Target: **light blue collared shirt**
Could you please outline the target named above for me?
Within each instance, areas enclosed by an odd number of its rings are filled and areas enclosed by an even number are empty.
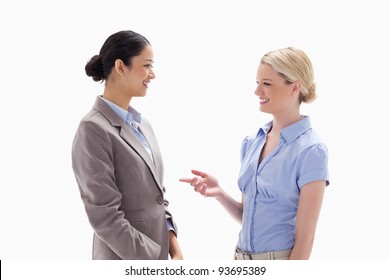
[[[326,146],[312,129],[309,117],[303,116],[301,120],[283,129],[280,134],[280,139],[277,145],[270,154],[266,156],[258,167],[259,155],[266,141],[266,137],[272,126],[271,122],[262,127],[256,135],[244,139],[241,149],[241,167],[238,182],[239,187],[244,196],[244,203],[242,227],[237,245],[240,249],[249,253],[259,253],[291,249],[295,242],[296,217],[300,190],[306,183],[324,179],[329,186],[328,157],[328,151]]]
[[[152,152],[149,145],[147,141],[143,135],[138,129],[141,122],[142,121],[141,114],[136,110],[130,106],[129,106],[128,110],[126,110],[113,103],[106,99],[102,97],[100,98],[105,101],[116,114],[126,123],[130,126],[134,134],[140,142],[147,152],[153,161],[153,157]]]
[[[130,126],[134,134],[143,146],[148,153],[152,160],[153,162],[153,155],[150,147],[146,139],[143,135],[138,129],[141,122],[142,121],[141,114],[136,110],[130,106],[129,106],[128,110],[126,110],[113,103],[106,99],[102,97],[100,97],[101,99],[107,103],[110,107],[124,122]],[[167,225],[168,229],[174,231],[173,223],[169,218],[167,221]]]

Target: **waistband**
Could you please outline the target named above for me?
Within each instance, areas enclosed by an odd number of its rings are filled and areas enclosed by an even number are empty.
[[[262,253],[253,253],[255,254],[245,252],[240,249],[236,246],[235,255],[236,259],[239,260],[267,260],[284,259],[288,259],[291,253],[291,249],[279,251],[274,251]]]

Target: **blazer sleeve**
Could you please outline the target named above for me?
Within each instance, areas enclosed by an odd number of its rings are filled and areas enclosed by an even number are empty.
[[[131,226],[128,220],[124,218],[124,213],[120,210],[122,195],[115,183],[115,172],[113,164],[113,153],[109,135],[105,129],[97,123],[92,121],[84,120],[80,124],[73,142],[72,153],[72,166],[79,188],[81,196],[90,224],[97,235],[122,259],[158,259],[161,250],[160,246],[148,237]]]
[[[169,210],[168,205],[169,207],[169,202],[164,195],[165,214],[166,216],[168,228],[169,230],[169,226],[172,226],[175,234],[177,237],[178,232],[178,228],[176,223],[175,222],[171,213]],[[164,194],[166,190],[164,186],[163,189]]]

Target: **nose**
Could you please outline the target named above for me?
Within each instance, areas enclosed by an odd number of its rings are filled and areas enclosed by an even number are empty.
[[[261,91],[260,85],[259,83],[256,87],[254,94],[258,96],[260,95]]]
[[[155,77],[155,73],[151,70],[148,76],[149,76],[150,79],[154,79]]]

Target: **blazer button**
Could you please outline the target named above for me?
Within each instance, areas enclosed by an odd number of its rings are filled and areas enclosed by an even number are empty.
[[[164,200],[162,196],[158,196],[157,201],[159,204],[163,204],[164,202]]]

